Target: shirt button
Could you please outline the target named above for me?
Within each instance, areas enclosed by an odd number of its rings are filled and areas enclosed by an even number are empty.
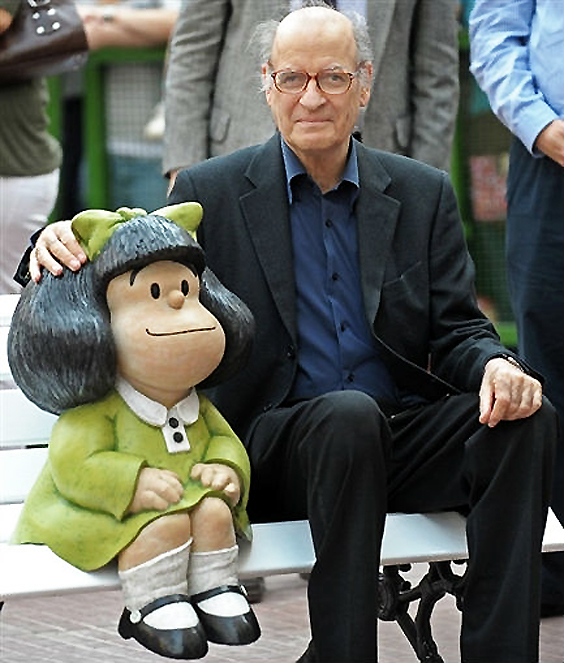
[[[325,226],[328,228],[332,228],[333,227],[333,223],[331,219],[327,219],[325,222]]]
[[[168,422],[169,424],[172,428],[176,428],[179,426],[179,422],[175,417],[171,417]]]
[[[178,432],[175,432],[173,436],[173,438],[176,443],[180,443],[183,441],[183,437],[182,433]]]
[[[333,272],[332,276],[331,277],[332,280],[335,281],[339,280],[339,274],[337,272]]]
[[[343,332],[347,329],[347,323],[345,322],[341,322],[340,327],[340,331]]]
[[[352,383],[354,380],[354,375],[352,372],[348,374],[347,379],[346,377],[347,382]]]

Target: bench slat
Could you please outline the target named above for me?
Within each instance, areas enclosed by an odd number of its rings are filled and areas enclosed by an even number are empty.
[[[9,383],[12,378],[8,361],[7,346],[7,342],[9,330],[9,326],[0,326],[0,383]]]
[[[38,444],[43,444],[49,441],[52,427],[56,420],[56,416],[42,410],[26,398],[22,391],[14,387],[13,389],[0,389],[0,449],[11,448],[18,448]]]
[[[25,449],[9,449],[0,451],[0,504],[20,503],[24,501],[46,461],[48,453],[47,448],[38,447]],[[3,525],[0,526],[3,530]]]
[[[30,596],[48,595],[119,588],[119,581],[114,563],[92,573],[82,572],[60,559],[45,546],[27,545],[10,545],[3,543],[0,547],[0,568],[12,571],[0,575],[0,600]],[[463,516],[449,512],[437,514],[388,514],[383,544],[382,565],[463,559],[467,556]],[[253,544],[242,543],[239,563],[239,576],[244,578],[310,571],[314,561],[314,552],[307,521],[253,524]],[[564,531],[553,513],[550,512],[542,550],[547,552],[564,549]],[[440,541],[454,546],[446,550],[436,543]],[[16,509],[12,509],[11,517],[14,523],[17,517]]]
[[[19,294],[8,293],[0,295],[0,326],[5,327],[10,326],[13,314],[19,300]]]

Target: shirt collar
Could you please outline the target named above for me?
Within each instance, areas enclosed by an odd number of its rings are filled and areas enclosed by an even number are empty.
[[[138,417],[148,424],[154,426],[163,427],[166,423],[169,416],[169,412],[165,406],[149,398],[136,390],[133,386],[120,376],[117,377],[116,388],[118,392],[129,407]],[[193,423],[197,420],[199,411],[199,401],[196,390],[193,387],[189,394],[171,409],[175,411],[175,415],[179,417],[184,425],[188,425]]]
[[[298,158],[281,136],[281,143],[283,159],[285,168],[288,197],[290,204],[293,202],[293,195],[291,183],[294,178],[301,175],[307,175],[306,169]],[[349,152],[341,180],[334,189],[337,189],[343,181],[351,182],[358,191],[360,185],[359,180],[357,154],[355,140],[351,138]]]

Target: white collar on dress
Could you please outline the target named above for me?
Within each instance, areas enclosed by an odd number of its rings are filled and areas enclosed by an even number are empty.
[[[168,450],[172,453],[190,450],[190,445],[184,427],[194,423],[199,417],[199,399],[196,391],[193,387],[189,394],[169,410],[162,404],[154,401],[138,391],[122,377],[118,376],[116,383],[116,389],[130,409],[142,420],[149,425],[158,427],[162,430]],[[179,427],[178,422],[184,424]]]

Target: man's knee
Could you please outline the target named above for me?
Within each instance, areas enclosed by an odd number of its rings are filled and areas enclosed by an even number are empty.
[[[312,401],[311,419],[315,430],[315,443],[318,453],[326,453],[334,459],[349,460],[358,458],[362,461],[381,454],[387,446],[390,434],[386,419],[374,399],[362,392],[351,390],[348,391],[331,392]]]
[[[556,448],[559,438],[559,428],[557,412],[551,402],[545,397],[543,397],[543,402],[541,407],[531,418],[535,428],[533,432],[536,441],[542,445],[543,449],[553,457],[556,452]]]
[[[524,476],[540,475],[545,472],[553,463],[558,438],[557,427],[557,416],[554,408],[547,399],[543,397],[543,403],[540,409],[532,415],[528,417],[511,421],[502,421],[493,429],[481,429],[486,438],[482,438],[482,442],[473,448],[478,454],[481,469],[489,468],[492,474],[497,473],[500,467],[514,467],[512,473],[517,481],[522,481]],[[517,479],[520,472],[522,479]]]

